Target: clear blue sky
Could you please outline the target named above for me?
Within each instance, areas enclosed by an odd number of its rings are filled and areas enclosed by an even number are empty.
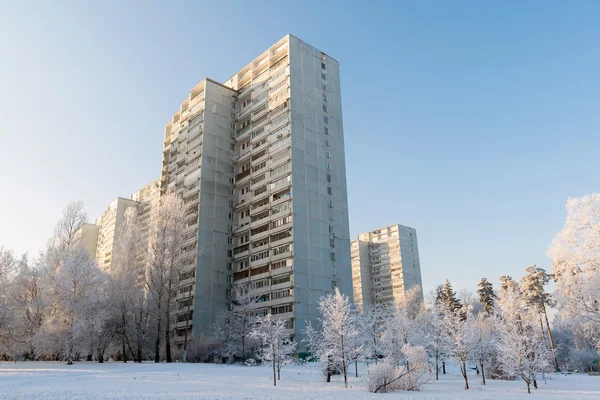
[[[495,282],[502,273],[520,277],[524,268],[533,263],[551,268],[544,251],[563,223],[566,198],[597,191],[600,171],[600,23],[600,2],[509,1],[505,2],[427,1],[402,2],[264,1],[157,2],[23,1],[0,4],[0,177],[0,244],[20,252],[41,250],[66,202],[82,199],[92,220],[117,196],[126,197],[159,175],[163,127],[191,88],[205,76],[224,81],[288,32],[341,60],[344,124],[346,141],[351,235],[397,222],[418,230],[424,286],[428,290],[448,277],[457,288],[474,286],[482,275]]]

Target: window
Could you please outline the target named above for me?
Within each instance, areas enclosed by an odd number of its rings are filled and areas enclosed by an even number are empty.
[[[290,275],[286,275],[284,276],[276,277],[272,278],[272,285],[275,285],[283,283],[290,282]]]
[[[326,177],[327,182],[331,182],[331,175],[329,174],[327,174]]]
[[[229,219],[232,220],[234,216],[233,213],[229,213]]]
[[[227,270],[232,270],[232,263],[227,263]]]
[[[232,255],[232,250],[228,250],[227,252],[227,256],[230,257],[232,257],[233,253]]]
[[[284,290],[275,292],[272,293],[272,299],[279,299],[289,297],[291,296],[291,292],[292,291],[289,289]]]
[[[335,280],[333,280],[332,279],[331,284],[332,289],[335,289],[337,286],[337,284]]]
[[[328,116],[324,116],[323,118],[323,122],[326,123],[328,123]]]
[[[227,281],[228,283],[232,283],[232,276],[230,275],[227,276]]]
[[[329,140],[327,139],[324,140],[324,145],[327,146],[329,146]]]
[[[324,127],[324,134],[328,135],[329,134],[328,129],[328,127]]]
[[[326,163],[326,168],[327,170],[331,170],[331,164],[330,163]]]
[[[322,79],[324,79],[325,81],[326,77],[326,74],[324,73],[320,74],[322,75]]]
[[[326,91],[327,91],[327,87],[326,83],[323,83],[322,86],[323,90]]]
[[[334,233],[334,229],[333,226],[329,225],[329,233]]]
[[[329,239],[330,245],[331,248],[335,248],[335,239]]]
[[[337,267],[333,266],[331,268],[331,273],[332,275],[336,275],[336,268]]]
[[[331,213],[328,214],[328,219],[331,221],[333,221],[334,217],[333,219],[333,214]]]
[[[228,244],[233,244],[233,238],[232,237],[228,237]]]
[[[326,102],[327,102],[327,96],[324,92],[323,94],[323,101]]]
[[[325,112],[329,111],[328,110],[326,105],[323,105],[323,111]]]
[[[330,158],[330,151],[325,151],[325,156],[328,158]]]
[[[328,207],[332,208],[333,207],[332,202],[332,200],[328,200]]]
[[[327,187],[327,194],[331,195],[332,193],[332,189],[331,187]]]
[[[326,68],[325,63],[321,63],[321,67],[324,71]]]

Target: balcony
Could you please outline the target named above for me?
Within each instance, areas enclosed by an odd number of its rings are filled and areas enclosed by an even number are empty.
[[[240,129],[236,132],[236,137],[239,139],[246,134],[251,131],[251,126],[250,124]]]
[[[235,176],[235,180],[236,184],[240,184],[248,180],[246,179],[244,179],[249,177],[251,172],[250,169],[248,169],[244,171],[240,173],[239,173]]]
[[[198,194],[199,192],[199,187],[196,185],[194,185],[194,187],[186,189],[183,193],[183,198],[186,199],[195,194]]]
[[[251,216],[261,212],[262,211],[268,210],[270,207],[268,200],[265,204],[258,206],[260,207],[255,207],[253,204],[253,207],[250,212],[250,214]]]
[[[290,250],[282,253],[278,253],[277,255],[271,255],[271,261],[274,262],[284,259],[293,257],[292,256],[292,250],[290,245]]]
[[[250,227],[249,217],[248,219],[247,217],[245,222],[240,222],[234,230],[234,234],[237,235],[248,230]]]
[[[284,244],[289,243],[291,243],[293,240],[293,236],[289,236],[291,237],[284,238],[273,242],[271,242],[271,247],[277,247]]]

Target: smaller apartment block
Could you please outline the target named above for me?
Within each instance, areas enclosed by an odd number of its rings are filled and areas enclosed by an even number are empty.
[[[160,180],[155,180],[140,190],[131,195],[131,199],[119,198],[113,200],[109,206],[95,222],[95,224],[84,224],[79,232],[84,248],[95,258],[100,268],[105,271],[112,270],[113,255],[124,221],[126,211],[131,208],[135,208],[138,215],[143,241],[148,242],[149,238],[151,213],[159,203],[160,197]]]
[[[392,225],[387,227],[364,233],[359,235],[357,240],[351,242],[351,249],[353,284],[354,300],[357,305],[367,307],[374,304],[383,303],[395,303],[403,299],[405,291],[418,284],[421,288],[421,298],[423,297],[421,273],[418,250],[416,229],[400,225]]]

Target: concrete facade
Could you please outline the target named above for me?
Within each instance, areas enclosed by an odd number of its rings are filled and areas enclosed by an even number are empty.
[[[402,300],[406,291],[417,285],[421,288],[421,300],[423,297],[421,273],[416,230],[412,228],[400,225],[394,225],[361,234],[357,240],[351,242],[353,285],[355,303],[359,306],[366,307],[376,303],[395,303]]]
[[[352,298],[352,282],[344,146],[338,61],[290,35],[286,35],[223,84],[207,79],[195,86],[165,128],[160,194],[177,193],[183,198],[187,212],[184,245],[182,249],[185,265],[180,277],[174,317],[171,321],[176,345],[182,342],[186,329],[194,335],[207,334],[219,308],[231,305],[232,285],[250,285],[259,299],[255,315],[273,314],[285,319],[288,327],[294,334],[301,335],[307,319],[317,324],[319,298],[337,288]]]
[[[232,267],[231,263],[233,219],[233,161],[235,104],[237,91],[206,78],[194,87],[166,127],[163,151],[163,165],[160,185],[162,194],[175,193],[183,199],[186,211],[186,225],[182,250],[183,268],[180,274],[174,315],[170,321],[176,345],[184,340],[186,328],[197,334],[207,331],[213,322],[219,309],[227,304],[227,295],[232,279]]]
[[[234,284],[250,284],[259,296],[257,315],[270,313],[286,319],[287,325],[299,339],[308,320],[317,325],[319,299],[337,287],[352,299],[352,285],[344,145],[338,61],[291,35],[287,35],[225,83],[239,91],[236,110],[235,215]]]

